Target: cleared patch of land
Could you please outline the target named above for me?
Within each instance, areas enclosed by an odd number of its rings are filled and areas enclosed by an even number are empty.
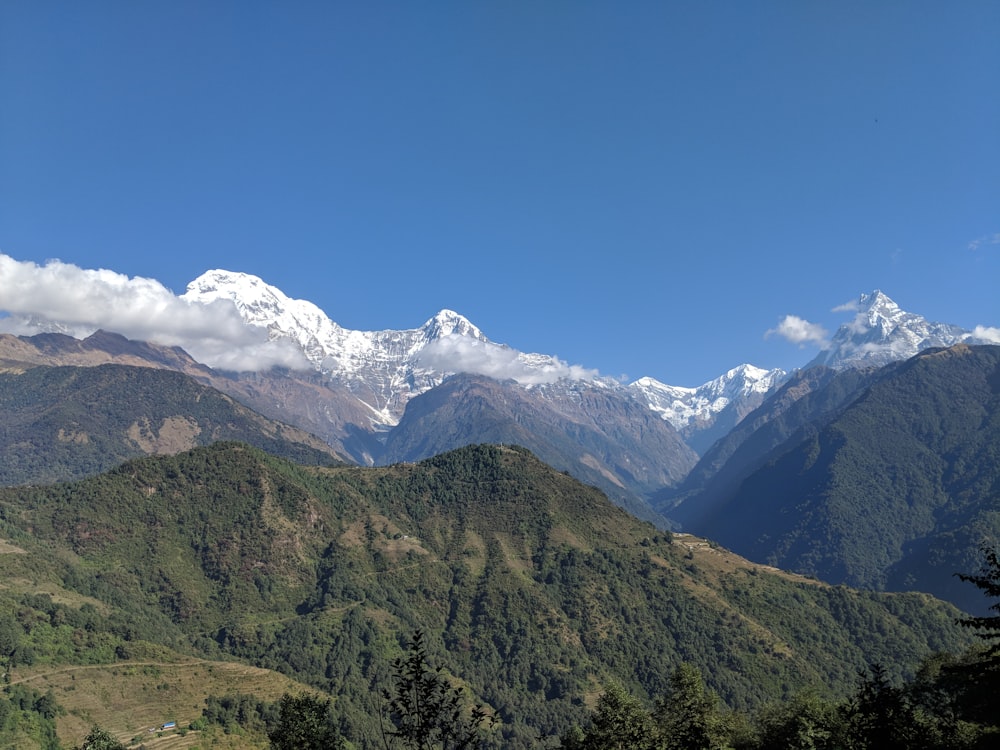
[[[202,715],[206,697],[240,693],[254,696],[260,700],[276,701],[285,693],[297,694],[316,691],[277,673],[241,664],[178,657],[178,661],[122,661],[115,664],[19,668],[12,671],[12,682],[23,684],[42,692],[50,691],[67,712],[56,720],[58,736],[64,747],[79,745],[92,726],[99,725],[128,745],[165,750],[184,748],[268,748],[266,737],[228,737],[216,729],[204,733],[186,730],[188,726]],[[167,722],[176,722],[176,728],[165,731],[161,729]]]

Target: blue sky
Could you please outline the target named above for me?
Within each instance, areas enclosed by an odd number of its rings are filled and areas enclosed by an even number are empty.
[[[494,341],[632,379],[647,375],[675,385],[697,385],[742,362],[791,369],[817,353],[765,332],[792,314],[832,331],[850,317],[832,309],[878,287],[908,311],[966,327],[1000,325],[1000,4],[993,2],[341,2],[57,2],[6,0],[0,11],[0,254],[39,265],[49,259],[158,280],[178,294],[205,269],[222,268],[256,274],[293,297],[312,300],[344,327],[367,330],[416,327],[443,307],[465,314]]]

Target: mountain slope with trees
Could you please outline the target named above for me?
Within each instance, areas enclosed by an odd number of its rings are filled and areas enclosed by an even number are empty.
[[[700,538],[664,535],[611,504],[602,493],[544,465],[524,449],[472,446],[420,462],[381,468],[299,466],[237,443],[218,443],[179,454],[136,459],[100,476],[71,483],[0,490],[0,531],[24,553],[0,555],[6,580],[49,578],[87,600],[97,640],[86,658],[113,661],[139,652],[140,643],[155,643],[213,658],[235,658],[284,673],[332,694],[343,734],[371,747],[377,743],[377,708],[371,701],[412,631],[426,632],[429,656],[469,690],[497,720],[492,746],[525,749],[585,718],[586,707],[612,678],[647,700],[666,693],[677,666],[689,662],[730,706],[745,709],[808,687],[843,696],[853,688],[856,671],[876,661],[891,665],[893,676],[911,674],[921,659],[938,650],[962,650],[970,639],[955,623],[958,611],[923,594],[885,595],[835,587],[757,567]],[[29,644],[39,658],[64,659],[45,645],[56,621],[49,617],[15,624],[12,653]],[[29,594],[0,590],[11,601]]]
[[[686,527],[696,527],[701,520],[713,514],[721,502],[738,487],[745,477],[765,463],[772,452],[800,431],[808,433],[837,413],[866,385],[879,376],[879,370],[851,368],[840,372],[821,365],[795,373],[762,404],[707,450],[678,486],[665,488],[654,494],[651,504],[670,519]]]
[[[691,524],[692,530],[710,537],[753,559],[816,576],[826,581],[876,589],[927,591],[967,608],[982,607],[974,593],[956,584],[953,573],[974,568],[981,546],[996,542],[1000,530],[1000,348],[959,346],[928,351],[906,362],[889,366],[839,408],[792,434],[755,471],[749,471],[711,500],[710,510]]]
[[[528,448],[543,461],[560,470],[568,471],[580,480],[599,487],[617,503],[639,517],[662,525],[664,520],[639,498],[661,487],[678,483],[695,463],[695,454],[686,446],[677,431],[630,394],[597,387],[587,389],[577,385],[575,398],[566,398],[558,386],[539,386],[527,389],[481,376],[459,375],[445,380],[441,385],[410,400],[398,425],[388,434],[381,463],[424,459],[472,443],[518,444]]]

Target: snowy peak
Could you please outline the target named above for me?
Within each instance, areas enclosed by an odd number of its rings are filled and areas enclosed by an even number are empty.
[[[271,338],[286,338],[298,343],[318,370],[334,370],[353,369],[348,362],[353,359],[405,359],[414,355],[424,344],[449,336],[464,336],[483,342],[489,341],[480,330],[462,315],[450,310],[442,310],[418,329],[394,331],[352,331],[339,326],[314,304],[305,300],[292,299],[254,275],[212,269],[190,283],[183,297],[188,300],[208,304],[221,300],[231,301],[237,308],[246,324],[266,329]],[[392,350],[379,352],[379,348]]]
[[[723,396],[733,397],[746,395],[752,393],[766,393],[779,381],[785,377],[786,373],[782,369],[766,370],[747,364],[743,364],[726,372],[721,376],[704,384],[699,390]]]
[[[869,294],[861,294],[857,304],[859,314],[864,313],[867,319],[869,327],[889,332],[896,326],[900,324],[906,315],[893,300],[879,290],[876,290]]]
[[[297,327],[315,327],[324,321],[335,326],[318,307],[307,301],[290,299],[280,290],[268,284],[258,277],[249,274],[219,270],[212,270],[203,274],[189,284],[182,298],[190,301],[208,304],[218,300],[228,300],[234,303],[247,324],[266,328],[270,331],[286,333]]]
[[[246,324],[266,331],[269,339],[293,342],[322,376],[347,388],[372,410],[372,422],[378,425],[395,425],[409,399],[440,384],[447,376],[457,373],[483,374],[500,379],[510,379],[528,385],[595,378],[596,373],[572,367],[548,355],[525,354],[492,342],[467,318],[451,310],[443,309],[418,328],[405,330],[355,331],[341,327],[311,302],[292,299],[255,276],[213,269],[189,284],[184,299],[205,304],[233,303]]]
[[[451,310],[443,309],[421,327],[424,337],[429,341],[437,340],[446,336],[456,335],[469,337],[485,343],[489,341],[476,326],[463,316]]]
[[[890,317],[895,313],[900,311],[899,306],[890,298],[880,290],[876,289],[869,293],[860,293],[858,305],[859,309],[867,309],[868,311],[878,313],[886,317]]]
[[[648,377],[639,379],[629,386],[648,404],[649,408],[677,429],[682,430],[694,424],[708,422],[728,407],[735,406],[751,401],[757,402],[786,377],[787,373],[782,369],[766,370],[747,364],[743,364],[697,387],[670,386]]]
[[[953,325],[929,322],[922,316],[904,311],[891,299],[880,291],[876,290],[869,294],[862,294],[854,305],[847,308],[856,311],[853,320],[841,326],[831,340],[828,348],[822,352],[807,366],[823,365],[839,369],[852,367],[883,366],[897,360],[908,358],[927,348],[952,346],[969,338],[971,332]]]
[[[282,307],[289,299],[279,290],[267,284],[260,278],[252,275],[216,269],[208,271],[189,283],[183,298],[191,301],[210,302],[219,299],[231,299],[239,305],[248,306],[263,306]]]

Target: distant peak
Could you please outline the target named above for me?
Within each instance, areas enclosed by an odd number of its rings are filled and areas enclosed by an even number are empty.
[[[261,278],[251,274],[215,269],[204,273],[189,284],[183,298],[207,304],[217,300],[231,300],[241,312],[245,321],[253,325],[271,326],[278,317],[290,312],[305,313],[311,316],[326,316],[310,302],[292,300],[279,289],[267,283]]]
[[[830,345],[806,366],[824,365],[838,369],[861,366],[881,366],[893,361],[908,358],[927,348],[951,346],[967,337],[969,332],[956,326],[928,321],[920,315],[904,311],[884,293],[877,289],[870,293],[860,294],[857,303],[836,309],[843,312],[854,311],[854,319],[840,327],[830,341]]]
[[[890,298],[880,290],[877,289],[868,294],[862,293],[859,299],[859,310],[874,311],[895,312],[899,310],[899,306]]]
[[[481,340],[486,339],[480,330],[466,318],[460,314],[448,309],[442,309],[432,318],[427,321],[422,328],[428,339],[435,339],[450,335],[467,336]]]
[[[756,381],[773,375],[774,370],[767,370],[745,363],[729,370],[721,377],[732,378],[741,376],[748,380]]]
[[[189,295],[216,293],[229,290],[240,289],[263,289],[274,290],[259,277],[246,273],[229,271],[221,269],[214,269],[205,272],[188,284],[187,291]]]

